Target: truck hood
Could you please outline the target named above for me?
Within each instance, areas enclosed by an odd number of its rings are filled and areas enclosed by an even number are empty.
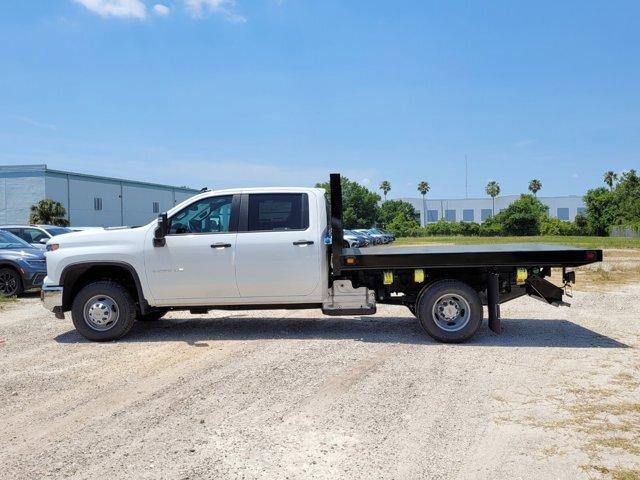
[[[126,228],[110,230],[106,229],[102,230],[91,230],[69,233],[56,236],[47,242],[47,245],[54,244],[59,244],[61,248],[90,246],[109,245],[138,241],[143,239],[149,226],[145,226],[134,228]]]

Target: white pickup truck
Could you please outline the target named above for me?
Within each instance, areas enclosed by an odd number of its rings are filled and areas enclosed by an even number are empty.
[[[213,309],[321,308],[328,315],[373,315],[377,303],[405,305],[416,315],[427,333],[440,341],[457,342],[470,338],[479,328],[483,317],[483,303],[488,306],[490,329],[500,332],[499,304],[525,294],[536,296],[552,304],[562,304],[562,289],[544,280],[553,267],[562,267],[565,284],[576,278],[568,268],[602,260],[602,251],[558,246],[514,245],[463,247],[405,247],[343,248],[341,183],[339,174],[331,174],[331,214],[322,188],[261,188],[207,191],[179,204],[149,224],[138,228],[82,232],[55,237],[47,243],[47,273],[40,296],[45,306],[60,318],[69,310],[76,330],[88,339],[99,341],[112,340],[127,334],[136,320],[157,320],[170,310],[187,310],[197,314]],[[327,245],[330,232],[333,243]]]

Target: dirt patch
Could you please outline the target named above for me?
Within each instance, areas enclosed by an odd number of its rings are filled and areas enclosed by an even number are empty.
[[[610,291],[576,292],[571,308],[555,308],[525,297],[502,306],[504,334],[495,336],[484,324],[478,335],[464,345],[441,345],[426,337],[406,308],[382,306],[374,317],[324,317],[316,311],[214,312],[198,316],[175,312],[158,322],[136,324],[126,340],[103,344],[87,342],[75,332],[69,319],[59,321],[42,309],[36,297],[21,299],[0,312],[0,413],[0,479],[63,478],[271,479],[276,478],[351,479],[393,478],[493,479],[536,478],[600,478],[631,479],[640,466],[637,452],[640,369],[640,285],[626,285]]]

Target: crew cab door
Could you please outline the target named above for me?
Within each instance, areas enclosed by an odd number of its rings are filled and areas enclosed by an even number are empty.
[[[146,250],[145,266],[150,289],[158,305],[188,305],[211,304],[240,296],[236,282],[235,267],[237,224],[240,196],[223,195],[200,199],[168,218],[169,225],[164,246],[154,247],[149,241]]]
[[[318,230],[317,208],[309,209],[311,193],[268,193],[242,194],[241,210],[237,241],[236,274],[241,297],[246,298],[256,297],[262,298],[265,303],[317,301],[320,297],[320,267],[322,247]]]

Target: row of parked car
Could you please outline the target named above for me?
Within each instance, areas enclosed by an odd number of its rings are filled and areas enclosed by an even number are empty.
[[[59,235],[87,229],[82,227],[70,228],[51,225],[0,225],[0,295],[11,296],[20,294],[24,291],[40,287],[46,275],[46,263],[44,255],[46,243],[49,239]],[[98,227],[86,227],[90,228],[100,228]]]
[[[396,240],[394,235],[377,228],[372,228],[370,229],[352,229],[354,230],[345,229],[343,233],[344,247],[351,248],[358,248],[375,245],[388,244]]]

